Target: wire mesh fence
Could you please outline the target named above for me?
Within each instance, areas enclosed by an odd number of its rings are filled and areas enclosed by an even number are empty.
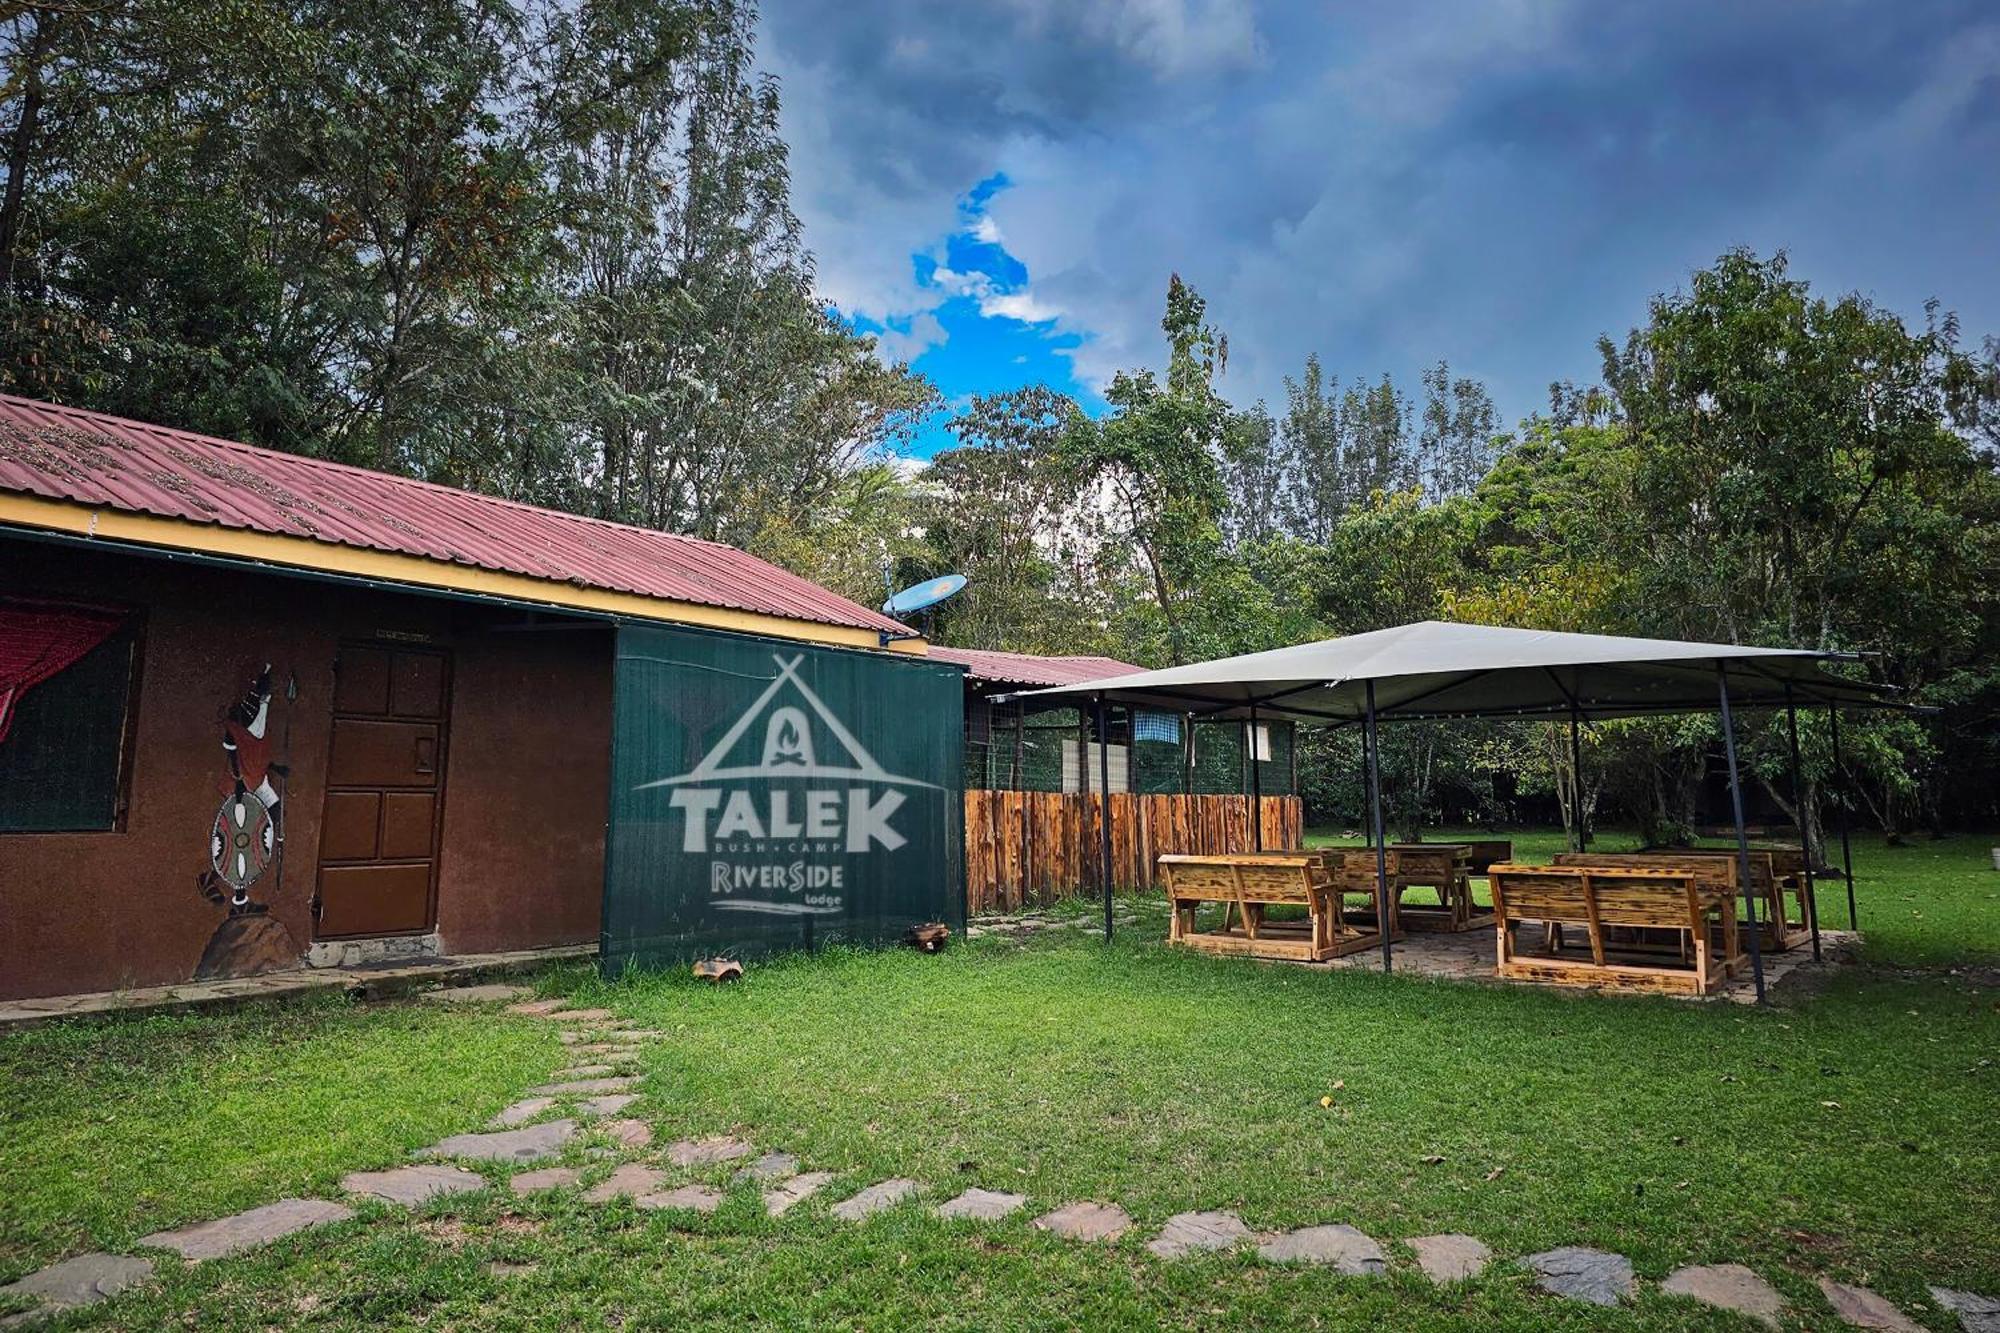
[[[976,699],[967,703],[964,782],[968,789],[1055,792],[1104,791],[1145,794],[1290,795],[1297,790],[1296,736],[1291,723],[1202,720],[1171,713],[1108,707],[1102,728],[1091,710],[1047,709],[1035,712]]]

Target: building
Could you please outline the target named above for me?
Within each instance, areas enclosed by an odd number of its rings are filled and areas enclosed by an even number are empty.
[[[705,952],[890,937],[919,921],[961,919],[961,674],[895,621],[734,549],[127,420],[0,395],[0,999],[136,987],[318,964],[599,942],[610,970]]]

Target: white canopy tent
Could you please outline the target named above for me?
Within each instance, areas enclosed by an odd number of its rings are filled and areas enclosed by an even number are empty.
[[[1381,721],[1465,718],[1568,718],[1575,755],[1578,724],[1587,719],[1715,711],[1721,716],[1743,882],[1749,883],[1748,846],[1733,724],[1735,707],[1785,708],[1790,719],[1794,796],[1798,796],[1797,705],[1818,704],[1836,712],[1840,707],[1900,707],[1882,688],[1828,673],[1824,662],[1855,659],[1852,654],[1570,633],[1427,621],[1325,641],[1031,692],[1032,697],[1064,696],[1093,701],[1101,717],[1107,702],[1204,718],[1282,719],[1364,727],[1372,839],[1375,845],[1384,970],[1394,965],[1387,923],[1386,867],[1376,728]],[[1752,965],[1760,998],[1764,984],[1753,901],[1749,906]],[[1102,829],[1107,940],[1112,931],[1108,825]],[[1807,874],[1808,913],[1817,955],[1818,933],[1810,867]],[[1848,903],[1853,912],[1851,862]]]

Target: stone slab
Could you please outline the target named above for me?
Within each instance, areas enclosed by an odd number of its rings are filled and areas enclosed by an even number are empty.
[[[190,1263],[233,1255],[308,1229],[349,1219],[355,1215],[349,1207],[323,1200],[288,1198],[234,1215],[170,1231],[158,1232],[140,1239],[139,1246],[176,1250]]]
[[[617,1067],[609,1064],[592,1064],[561,1070],[551,1076],[552,1082],[564,1082],[593,1079],[617,1074]]]
[[[1933,1285],[1928,1288],[1930,1296],[1935,1303],[1957,1315],[1961,1329],[1966,1333],[2000,1333],[2000,1298]]]
[[[533,993],[529,987],[499,983],[482,984],[452,987],[426,992],[421,996],[426,1001],[450,1004],[476,1004],[515,1000]]]
[[[657,1192],[665,1179],[664,1172],[642,1164],[630,1163],[618,1166],[609,1176],[584,1193],[583,1200],[593,1203],[604,1203],[622,1195],[637,1198]]]
[[[799,1159],[793,1154],[775,1151],[763,1154],[736,1172],[734,1179],[739,1182],[752,1181],[763,1183],[775,1182],[796,1175],[800,1166]]]
[[[1614,1306],[1635,1293],[1636,1285],[1630,1260],[1621,1255],[1585,1247],[1562,1247],[1528,1256],[1524,1262],[1537,1276],[1537,1284],[1544,1290],[1556,1296],[1603,1306]]]
[[[154,1263],[143,1258],[97,1252],[80,1255],[58,1262],[0,1288],[0,1297],[27,1297],[39,1303],[39,1310],[23,1313],[28,1318],[93,1305],[153,1277]],[[0,1322],[14,1322],[14,1316]]]
[[[767,1213],[773,1217],[781,1216],[791,1208],[816,1194],[835,1177],[833,1172],[818,1171],[805,1173],[793,1177],[764,1191],[763,1199]]]
[[[595,1024],[607,1022],[619,1019],[620,1015],[607,1009],[597,1008],[587,1009],[562,1009],[543,1015],[567,1023]]]
[[[1302,1228],[1274,1237],[1257,1247],[1259,1256],[1268,1262],[1328,1266],[1344,1276],[1380,1276],[1387,1271],[1387,1259],[1378,1243],[1358,1229],[1345,1225],[1321,1225]]]
[[[711,1136],[696,1140],[681,1140],[671,1145],[667,1151],[668,1160],[677,1166],[704,1166],[739,1160],[752,1154],[755,1150],[751,1144],[730,1136]]]
[[[496,1113],[489,1123],[492,1127],[501,1129],[517,1127],[544,1113],[557,1103],[552,1097],[533,1097],[516,1102]]]
[[[647,1210],[688,1210],[705,1214],[713,1213],[719,1206],[723,1197],[719,1191],[701,1184],[688,1184],[668,1192],[649,1194],[635,1200],[636,1207]]]
[[[568,1008],[569,1001],[565,999],[545,999],[534,1001],[525,1001],[509,1005],[506,1012],[533,1017],[546,1017]]]
[[[951,1200],[939,1205],[935,1211],[940,1218],[952,1219],[996,1220],[1010,1215],[1024,1206],[1027,1200],[1024,1195],[973,1187]]]
[[[487,1180],[476,1173],[457,1167],[441,1165],[417,1165],[376,1172],[355,1172],[342,1177],[341,1188],[350,1193],[372,1196],[393,1204],[412,1206],[437,1197],[480,1190],[486,1187]]]
[[[1894,1333],[1922,1333],[1921,1327],[1885,1298],[1868,1288],[1840,1283],[1823,1277],[1818,1280],[1818,1285],[1839,1319],[1852,1327]]]
[[[1661,1291],[1690,1298],[1706,1305],[1739,1313],[1773,1328],[1778,1327],[1786,1302],[1776,1289],[1746,1266],[1731,1264],[1685,1266],[1668,1275],[1661,1283]]]
[[[564,1032],[562,1036],[571,1056],[629,1056],[637,1051],[636,1045],[607,1040],[586,1040],[586,1038],[610,1034],[580,1033]]]
[[[579,1114],[592,1118],[598,1118],[615,1115],[624,1110],[639,1099],[638,1094],[620,1093],[603,1095],[584,1099],[577,1104],[576,1109]]]
[[[902,1178],[890,1178],[869,1186],[830,1209],[832,1216],[845,1221],[860,1221],[914,1196],[919,1188],[916,1181]]]
[[[1036,1227],[1073,1240],[1113,1242],[1131,1227],[1133,1221],[1119,1205],[1079,1201],[1063,1205],[1034,1220]]]
[[[1442,1283],[1472,1279],[1482,1273],[1491,1261],[1491,1251],[1483,1242],[1474,1237],[1458,1233],[1442,1233],[1412,1238],[1407,1242],[1415,1253],[1419,1269],[1433,1282]]]
[[[514,1175],[510,1182],[511,1191],[520,1197],[553,1189],[570,1187],[578,1183],[582,1172],[578,1168],[554,1167],[531,1170]]]
[[[596,1078],[549,1083],[533,1087],[528,1090],[531,1095],[544,1096],[566,1096],[629,1092],[641,1081],[635,1076]]]
[[[1157,1237],[1147,1243],[1147,1249],[1156,1256],[1172,1259],[1192,1253],[1227,1249],[1252,1238],[1252,1234],[1235,1213],[1227,1211],[1190,1211],[1170,1217]]]
[[[419,1155],[430,1157],[454,1157],[481,1160],[524,1162],[556,1155],[577,1131],[576,1121],[569,1119],[561,1119],[527,1127],[495,1132],[466,1134],[451,1136],[421,1151]]]
[[[649,1124],[638,1119],[618,1119],[608,1121],[597,1127],[623,1147],[634,1149],[642,1149],[650,1145],[654,1134]]]

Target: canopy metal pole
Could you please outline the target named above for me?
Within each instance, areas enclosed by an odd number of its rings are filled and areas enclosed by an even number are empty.
[[[1249,709],[1248,740],[1247,747],[1251,781],[1251,816],[1253,849],[1259,853],[1264,850],[1261,816],[1261,774],[1258,766],[1257,749],[1257,711],[1254,703]]]
[[[1376,865],[1376,915],[1382,946],[1383,969],[1386,975],[1392,970],[1392,943],[1390,939],[1385,841],[1379,782],[1379,743],[1374,682],[1371,678],[1366,684],[1366,706],[1364,743],[1370,811],[1370,827],[1372,831]]]
[[[1109,738],[1105,697],[1099,693],[1096,705],[1096,721],[1100,753],[1100,860],[1102,879],[1105,942],[1109,943],[1113,936],[1113,877],[1111,855],[1111,809],[1108,760]]]
[[[1815,879],[1802,780],[1797,715],[1792,687],[1788,682],[1784,689],[1789,731],[1790,777],[1796,824],[1802,852],[1807,924],[1811,937],[1814,962],[1822,961],[1821,942],[1817,920]]]
[[[1580,714],[1576,704],[1572,699],[1570,711],[1570,745],[1572,764],[1572,798],[1575,850],[1581,852],[1587,848],[1584,814],[1583,786],[1580,753]]]
[[[1726,668],[1719,660],[1715,665],[1719,688],[1721,728],[1723,735],[1739,860],[1739,882],[1744,898],[1749,935],[1749,947],[1757,1002],[1765,1002],[1765,983],[1761,955],[1760,929],[1757,918],[1755,886],[1751,880],[1749,852]]]
[[[1839,816],[1844,875],[1851,930],[1858,931],[1858,920],[1850,838],[1850,813],[1848,807],[1851,777],[1845,764],[1839,725],[1839,709],[1829,704],[1828,714],[1831,725],[1831,740],[1835,770],[1840,776]]]

